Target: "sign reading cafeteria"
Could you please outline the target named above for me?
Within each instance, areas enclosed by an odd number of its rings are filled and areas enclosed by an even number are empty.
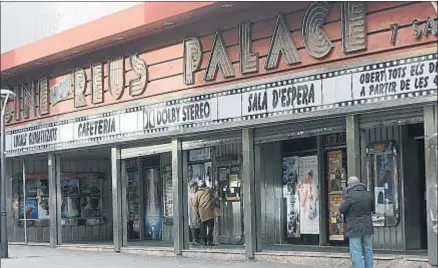
[[[25,128],[15,128],[6,132],[6,153],[50,146],[61,147],[70,144],[92,143],[104,139],[110,140],[128,135],[133,136],[159,132],[166,136],[171,131],[189,128],[193,130],[212,124],[223,124],[234,121],[250,121],[289,114],[311,112],[317,110],[325,110],[341,106],[362,105],[366,103],[436,94],[438,86],[438,54],[417,57],[308,76],[281,80],[207,94],[199,95],[143,106],[72,119]]]
[[[10,86],[19,97],[8,104],[6,120],[8,125],[12,125],[92,108],[115,104],[188,89],[209,84],[235,80],[246,77],[297,68],[376,53],[414,44],[425,44],[436,39],[437,33],[437,24],[434,17],[424,17],[400,26],[398,31],[408,32],[410,37],[398,41],[394,36],[395,44],[385,48],[368,46],[368,42],[373,42],[372,36],[380,32],[397,36],[397,30],[391,32],[390,25],[366,25],[374,22],[366,16],[376,13],[371,11],[365,2],[344,2],[337,4],[326,2],[315,2],[305,7],[303,14],[286,15],[282,14],[271,16],[272,22],[265,26],[267,34],[261,46],[258,36],[258,22],[244,22],[234,28],[237,40],[233,41],[228,40],[229,30],[223,32],[217,31],[209,37],[208,47],[205,47],[205,37],[191,37],[183,39],[178,64],[165,69],[165,77],[171,77],[176,86],[166,84],[159,84],[155,71],[158,67],[147,60],[147,55],[155,51],[144,51],[130,55],[117,55],[106,61],[96,62],[89,66],[78,66],[72,71],[56,77],[43,77]],[[245,113],[249,115],[265,111],[280,111],[295,108],[321,105],[322,98],[321,81],[316,80],[290,85],[279,85],[266,91],[248,93],[248,100]],[[353,78],[361,81],[361,85],[354,89],[355,97],[364,98],[385,94],[391,94],[401,90],[411,91],[415,88],[426,88],[435,82],[410,77],[421,76],[421,72],[428,73],[430,66],[425,66],[415,70],[387,70],[385,74],[377,72]],[[184,110],[184,106],[179,106],[168,111],[154,110],[147,114],[150,119],[147,126],[155,126],[166,125],[197,120],[208,115],[196,112],[196,107],[203,112],[208,111],[208,107],[195,106],[193,111]],[[331,15],[341,19],[332,22]],[[380,29],[368,32],[368,29],[377,27]],[[162,62],[171,62],[163,57]],[[237,47],[231,49],[235,42]]]

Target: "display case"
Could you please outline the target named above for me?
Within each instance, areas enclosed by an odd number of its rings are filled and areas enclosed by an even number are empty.
[[[328,189],[328,204],[329,226],[329,241],[345,241],[344,230],[344,224],[343,215],[338,211],[343,201],[343,192],[346,187],[347,179],[347,166],[346,151],[345,147],[340,149],[334,149],[326,151],[326,169]]]
[[[164,187],[163,204],[164,205],[163,222],[166,225],[172,225],[173,223],[173,197],[172,176],[172,166],[170,165],[162,168],[162,175]]]
[[[310,155],[308,156],[286,156],[282,158],[283,172],[283,198],[286,203],[286,241],[290,242],[304,235],[319,235],[319,187],[318,160],[316,155]]]
[[[49,220],[49,194],[48,181],[47,176],[34,176],[26,175],[25,186],[23,180],[18,180],[17,192],[16,196],[18,204],[18,219],[21,221],[25,220],[28,221],[30,226],[36,223],[33,221],[42,221]]]
[[[103,177],[97,173],[91,173],[87,174],[61,174],[61,225],[97,225],[104,224],[106,221],[104,210],[102,205],[103,189]]]
[[[343,192],[347,185],[347,161],[346,138],[346,132],[324,136],[323,142],[325,154],[325,171],[328,200],[327,198],[328,206],[328,238],[332,245],[339,245],[340,242],[342,245],[345,240],[344,229],[344,220],[343,215],[338,211],[343,201]]]
[[[243,211],[242,188],[241,156],[233,155],[216,158],[214,162],[215,164],[215,182],[217,185],[215,192],[220,201],[221,215],[218,220],[218,241],[222,244],[244,244],[243,225]]]
[[[211,148],[201,148],[203,149],[190,150],[188,153],[188,181],[195,181],[199,184],[209,188],[216,188],[215,181],[214,183],[212,173]]]
[[[367,146],[366,150],[367,158],[367,184],[368,190],[374,194],[375,208],[375,212],[373,215],[373,225],[378,227],[389,226],[396,226],[399,222],[399,188],[398,155],[398,148],[395,142],[384,142],[380,143],[373,143]]]
[[[97,173],[92,173],[82,174],[74,173],[70,174],[66,173],[61,173],[61,225],[97,225],[104,224],[106,219],[102,205],[103,177]],[[28,173],[24,176],[26,180],[20,179],[14,180],[13,190],[14,188],[13,207],[20,226],[22,221],[26,221],[28,226],[49,226],[49,186],[48,175],[45,173]]]
[[[141,200],[142,196],[141,191],[142,185],[140,177],[140,173],[137,168],[135,169],[128,169],[126,173],[127,179],[126,196],[127,194],[127,206],[128,210],[127,217],[127,231],[129,239],[141,239],[141,223],[142,225],[141,216]]]

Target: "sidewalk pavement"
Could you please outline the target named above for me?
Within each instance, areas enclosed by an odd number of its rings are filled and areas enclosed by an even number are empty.
[[[21,268],[25,267],[40,268],[93,268],[97,267],[114,268],[136,268],[140,267],[157,268],[217,268],[221,267],[234,268],[315,268],[317,266],[301,265],[279,264],[273,263],[230,261],[226,262],[222,261],[192,259],[194,258],[158,257],[146,256],[118,253],[91,252],[77,251],[70,251],[59,248],[52,249],[47,247],[25,246],[9,246],[10,258],[1,260],[1,268]]]

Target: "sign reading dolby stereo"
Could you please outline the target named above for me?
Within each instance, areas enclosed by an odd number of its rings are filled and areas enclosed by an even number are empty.
[[[150,107],[145,107],[144,112],[144,130],[169,127],[176,125],[188,124],[196,122],[197,123],[205,121],[211,121],[217,119],[217,98],[213,98],[214,99],[197,100],[190,102],[188,101],[167,106]]]
[[[59,148],[77,143],[90,145],[96,142],[96,138],[111,140],[125,135],[134,136],[152,132],[163,132],[189,128],[194,129],[211,124],[218,124],[235,121],[245,121],[279,116],[287,114],[311,112],[315,110],[324,110],[352,105],[362,105],[368,102],[374,103],[391,99],[393,101],[399,98],[413,98],[423,95],[437,94],[438,85],[438,54],[430,55],[326,73],[317,74],[305,77],[285,79],[269,83],[262,83],[247,87],[235,88],[225,91],[211,93],[139,107],[86,117],[82,117],[60,122],[52,122],[45,125],[15,129],[6,133],[6,154],[17,153],[34,148],[35,152],[48,146]]]

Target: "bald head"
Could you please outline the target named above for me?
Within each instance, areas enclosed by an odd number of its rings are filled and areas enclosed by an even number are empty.
[[[349,176],[347,183],[349,187],[357,184],[361,182],[360,181],[358,177],[356,176],[351,176],[350,178]]]

